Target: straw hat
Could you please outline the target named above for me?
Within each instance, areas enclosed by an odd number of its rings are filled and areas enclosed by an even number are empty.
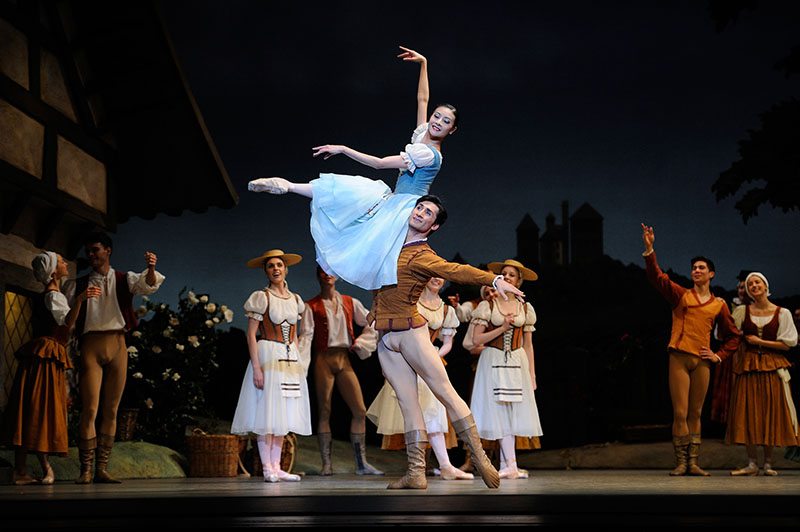
[[[532,270],[526,267],[521,263],[512,259],[508,259],[503,262],[493,262],[488,264],[488,268],[492,273],[500,274],[504,266],[512,266],[518,270],[523,280],[534,281],[538,279],[538,275]]]
[[[279,249],[274,249],[265,253],[258,257],[251,259],[246,262],[246,266],[250,268],[263,269],[266,262],[272,258],[279,258],[283,260],[286,267],[298,264],[302,259],[301,255],[286,253]]]

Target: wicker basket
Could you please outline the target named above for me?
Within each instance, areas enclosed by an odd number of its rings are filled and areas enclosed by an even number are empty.
[[[133,438],[133,434],[139,412],[139,408],[122,408],[118,410],[117,418],[116,441],[131,441]]]
[[[187,436],[187,440],[189,467],[189,477],[232,477],[237,476],[237,468],[239,461],[240,437],[235,435],[208,435],[199,429],[195,429],[192,435]]]

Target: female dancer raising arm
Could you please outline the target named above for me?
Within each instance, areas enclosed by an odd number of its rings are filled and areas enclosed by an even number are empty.
[[[449,104],[439,105],[428,119],[429,93],[426,58],[413,50],[402,47],[403,52],[397,57],[420,65],[417,99],[416,127],[410,143],[397,155],[378,157],[362,153],[343,145],[322,145],[314,148],[314,155],[326,159],[334,155],[343,154],[371,168],[400,170],[394,192],[383,181],[348,175],[324,174],[309,183],[294,183],[278,177],[256,179],[248,185],[250,191],[278,194],[292,192],[311,199],[311,232],[315,242],[317,261],[326,272],[365,289],[375,289],[396,283],[397,259],[407,231],[407,221],[417,199],[427,193],[442,164],[441,146],[445,138],[456,130],[458,119],[456,108]]]

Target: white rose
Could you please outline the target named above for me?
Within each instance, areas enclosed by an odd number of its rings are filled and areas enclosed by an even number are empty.
[[[182,351],[184,350],[184,346],[181,344],[176,344],[176,349],[180,350],[178,351]]]
[[[140,338],[142,335],[141,331],[137,331],[139,330],[132,332],[132,336],[135,338]]]
[[[172,379],[173,381],[177,381],[181,378],[179,374],[177,372],[172,375]]]
[[[206,326],[210,328],[213,327],[214,323],[214,322],[210,320],[206,320],[205,323]]]
[[[152,409],[154,404],[153,400],[151,398],[147,398],[144,402],[146,406],[148,409]]]
[[[169,321],[169,324],[172,326],[176,326],[180,323],[179,322],[178,318],[175,317],[171,317]]]
[[[170,337],[173,331],[172,327],[166,327],[168,328],[164,330],[162,334],[165,337]]]
[[[158,354],[162,352],[162,350],[158,345],[154,345],[156,346],[153,346],[152,351],[153,353]]]
[[[207,303],[209,300],[208,296],[206,295],[204,295],[199,298],[200,302]]]
[[[188,295],[188,300],[194,305],[198,304],[200,302],[199,300],[194,293],[190,291]]]
[[[233,311],[229,309],[225,309],[223,312],[225,320],[227,323],[231,323],[233,319],[234,315]]]
[[[147,308],[142,305],[137,308],[136,313],[137,317],[144,317],[147,313]]]
[[[220,307],[220,311],[224,313],[228,308],[226,305],[221,305]]]
[[[216,324],[220,323],[220,322],[219,318],[215,316],[215,317],[212,318],[212,321]]]
[[[127,349],[128,354],[135,354],[139,352],[135,346],[129,346]]]
[[[215,303],[211,302],[205,306],[205,310],[209,313],[215,313],[217,308]]]
[[[143,295],[142,298],[143,301],[149,301],[149,298],[145,295]]]
[[[136,379],[141,379],[143,378],[143,374],[141,372],[137,372],[133,374],[132,377]]]
[[[190,344],[192,347],[196,348],[200,345],[198,337],[194,335],[187,337],[187,340]]]
[[[161,310],[163,310],[167,307],[166,306],[165,304],[161,304],[160,307]]]

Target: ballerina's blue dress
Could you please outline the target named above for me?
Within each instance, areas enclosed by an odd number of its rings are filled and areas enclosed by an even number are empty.
[[[397,262],[408,228],[408,220],[418,198],[426,194],[441,166],[442,157],[438,150],[421,142],[429,125],[425,123],[415,129],[410,142],[400,154],[407,166],[401,170],[394,192],[381,180],[373,180],[365,177],[335,174],[322,174],[311,182],[313,193],[310,228],[315,244],[317,262],[327,273],[367,290],[371,290],[397,283]]]

